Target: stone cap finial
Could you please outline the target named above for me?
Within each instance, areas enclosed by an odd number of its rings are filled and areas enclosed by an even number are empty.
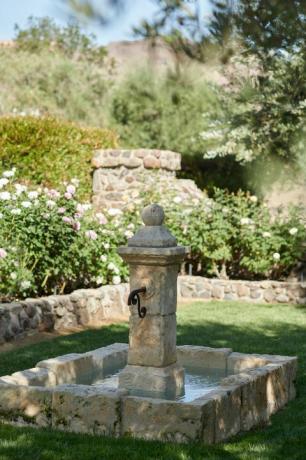
[[[141,215],[143,221],[146,226],[160,226],[163,224],[165,215],[164,212],[163,208],[159,205],[154,203],[145,207],[142,212]]]
[[[141,215],[145,226],[141,227],[138,231],[132,238],[128,240],[128,247],[164,248],[177,246],[177,242],[175,237],[170,232],[163,224],[164,218],[165,216],[163,208],[155,203],[144,208]]]

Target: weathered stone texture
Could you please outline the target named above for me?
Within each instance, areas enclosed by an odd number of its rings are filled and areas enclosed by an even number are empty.
[[[178,298],[195,298],[211,300],[246,300],[252,302],[283,303],[306,304],[306,283],[298,282],[278,282],[266,280],[259,283],[255,281],[213,279],[197,276],[181,276],[178,280]]]
[[[0,378],[0,417],[8,421],[20,422],[51,427],[62,430],[111,436],[128,435],[139,438],[178,442],[201,441],[210,444],[224,441],[240,431],[246,431],[256,426],[268,423],[270,416],[295,397],[295,382],[297,366],[297,358],[274,355],[256,355],[235,353],[228,349],[186,346],[178,347],[178,356],[183,355],[186,364],[205,367],[208,361],[212,367],[227,366],[239,363],[239,372],[222,379],[219,387],[190,402],[184,402],[128,395],[126,390],[117,390],[99,386],[77,385],[72,383],[75,379],[80,380],[84,371],[88,372],[87,365],[90,360],[93,373],[99,369],[103,373],[113,366],[123,366],[126,362],[128,345],[118,343],[79,355],[75,354],[62,356],[49,361],[52,365],[44,368],[38,367]],[[150,375],[143,366],[127,366],[131,371],[133,389],[137,388],[137,377],[140,383]],[[51,373],[58,382],[65,376],[67,384],[55,386],[50,383],[50,375],[45,379],[46,373]],[[154,372],[168,372],[165,368],[154,368]]]
[[[111,208],[128,209],[133,206],[136,199],[140,204],[142,192],[152,190],[164,194],[168,189],[172,194],[176,192],[182,202],[188,200],[197,200],[203,197],[203,193],[192,180],[178,179],[175,176],[175,172],[181,169],[181,155],[175,152],[145,149],[131,150],[115,150],[108,149],[97,151],[94,155],[92,163],[94,169],[93,178],[93,197],[92,199],[94,207],[102,210]]]
[[[124,392],[101,389],[95,387],[84,385],[64,385],[56,387],[53,393],[52,408],[52,426],[61,430],[102,435],[115,436],[119,435],[120,425],[120,400]]]
[[[130,315],[130,334],[128,363],[137,365],[152,366],[160,367],[169,365],[176,362],[176,314],[164,316],[147,314],[143,319],[135,315]]]

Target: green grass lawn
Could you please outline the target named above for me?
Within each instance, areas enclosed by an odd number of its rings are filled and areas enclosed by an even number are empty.
[[[279,305],[257,305],[238,303],[197,302],[181,308],[178,314],[178,344],[208,345],[214,347],[231,347],[235,351],[251,353],[262,353],[290,355],[298,355],[299,359],[297,387],[298,392],[297,399],[273,417],[269,426],[236,436],[229,443],[213,446],[207,446],[199,444],[177,445],[126,439],[115,439],[65,433],[43,429],[16,427],[0,424],[0,459],[61,460],[150,459],[167,459],[183,460],[206,459],[257,459],[286,459],[306,459],[306,307]],[[7,374],[34,366],[39,360],[72,352],[83,352],[115,342],[128,342],[128,325],[120,324],[61,337],[5,353],[0,354],[0,375]]]

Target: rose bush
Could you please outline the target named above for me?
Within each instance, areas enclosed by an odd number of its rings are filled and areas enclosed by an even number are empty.
[[[127,271],[116,251],[118,245],[125,244],[133,229],[133,218],[129,218],[118,210],[110,209],[108,213],[93,214],[90,203],[80,203],[77,198],[77,179],[65,185],[65,190],[60,190],[45,188],[30,189],[25,185],[15,181],[13,177],[15,170],[3,172],[0,183],[0,290],[2,299],[67,292],[80,287],[94,287],[110,283],[117,284],[126,279]]]
[[[128,270],[117,253],[117,247],[125,244],[141,224],[140,211],[145,204],[159,202],[165,208],[166,224],[177,238],[178,243],[192,247],[188,262],[193,265],[193,274],[223,277],[254,279],[283,279],[296,264],[301,256],[306,238],[305,222],[297,208],[288,215],[281,214],[272,215],[268,208],[254,196],[241,192],[234,194],[215,189],[214,198],[194,198],[190,200],[183,199],[177,191],[159,192],[157,187],[139,197],[131,208],[125,212],[117,209],[94,213],[89,203],[80,203],[78,199],[78,179],[73,179],[60,190],[41,187],[34,189],[14,179],[15,169],[3,172],[0,183],[0,296],[2,300],[69,292],[77,288],[96,287],[102,284],[116,284],[127,280]]]
[[[289,213],[285,213],[280,208],[275,215],[267,208],[266,204],[253,195],[241,191],[235,194],[219,189],[215,189],[212,199],[206,198],[193,200],[186,202],[180,196],[160,194],[153,191],[143,198],[146,203],[154,201],[161,203],[165,209],[167,224],[176,237],[180,244],[190,246],[191,250],[189,263],[193,265],[193,273],[202,275],[246,279],[284,279],[296,265],[303,256],[305,249],[303,245],[306,241],[305,214],[302,209],[292,208]]]

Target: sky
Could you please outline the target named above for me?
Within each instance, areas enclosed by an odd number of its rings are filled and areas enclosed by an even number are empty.
[[[14,26],[16,23],[22,28],[26,27],[28,17],[31,16],[37,17],[48,16],[52,17],[57,23],[64,25],[67,21],[67,16],[63,8],[60,0],[0,0],[0,40],[8,40],[14,38]],[[152,0],[130,0],[126,9],[110,27],[101,29],[101,26],[96,26],[92,24],[88,25],[84,30],[89,33],[94,33],[97,37],[97,41],[101,44],[107,44],[112,41],[125,40],[130,40],[134,39],[133,35],[131,31],[133,25],[138,25],[141,19],[150,19],[156,10],[156,6]]]

